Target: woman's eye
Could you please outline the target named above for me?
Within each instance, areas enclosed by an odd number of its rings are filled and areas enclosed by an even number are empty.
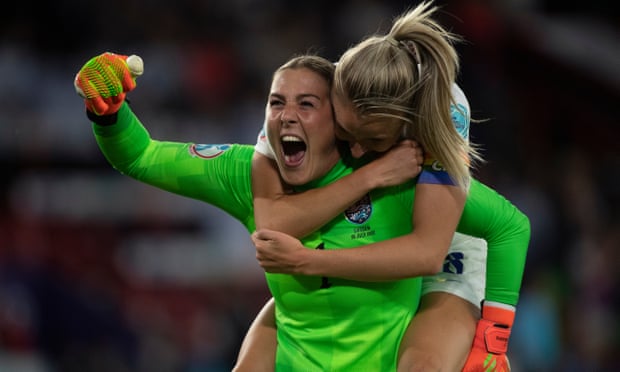
[[[269,106],[271,106],[271,107],[283,104],[283,102],[279,100],[273,100],[269,101]]]
[[[302,101],[301,104],[303,106],[310,107],[314,107],[314,104],[312,102],[308,101]]]

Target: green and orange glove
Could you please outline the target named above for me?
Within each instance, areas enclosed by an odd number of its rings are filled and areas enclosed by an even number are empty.
[[[463,369],[463,372],[510,372],[510,366],[507,354],[508,342],[515,315],[515,307],[510,305],[484,301],[482,308],[482,317],[478,322],[476,332],[470,353]]]
[[[116,113],[125,99],[126,93],[132,91],[136,86],[136,77],[143,73],[143,63],[141,58],[135,55],[129,56],[122,55],[106,52],[91,59],[83,66],[75,76],[74,85],[77,93],[84,99],[87,110],[99,116],[110,115]]]

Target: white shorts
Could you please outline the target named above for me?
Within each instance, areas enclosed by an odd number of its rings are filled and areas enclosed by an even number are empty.
[[[433,292],[447,292],[462,298],[470,302],[479,308],[485,293],[487,250],[487,244],[485,240],[458,233],[455,234],[443,266],[442,272],[432,276],[423,277],[422,291],[422,295]]]

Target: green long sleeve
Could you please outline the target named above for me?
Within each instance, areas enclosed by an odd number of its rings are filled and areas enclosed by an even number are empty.
[[[485,239],[488,245],[488,255],[485,299],[512,305],[517,305],[522,280],[530,237],[530,225],[528,217],[502,196],[492,189],[477,181],[473,180],[463,213],[456,231]]]

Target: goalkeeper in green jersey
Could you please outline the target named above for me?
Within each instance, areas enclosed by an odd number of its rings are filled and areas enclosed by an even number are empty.
[[[266,273],[267,281],[275,300],[278,345],[275,365],[278,370],[392,370],[396,369],[397,349],[405,330],[417,308],[421,287],[418,278],[380,282],[362,282],[349,279],[273,274]],[[152,139],[128,106],[119,96],[135,87],[135,80],[127,79],[125,57],[105,54],[88,62],[76,76],[76,85],[85,98],[88,115],[95,124],[94,129],[99,146],[110,163],[122,173],[165,190],[210,203],[226,211],[253,232],[254,225],[252,185],[261,175],[251,173],[252,147],[241,145],[199,145],[157,141]],[[303,112],[303,129],[306,151],[303,172],[294,171],[291,178],[298,191],[325,185],[358,169],[377,167],[376,162],[366,164],[347,157],[342,161],[334,135],[329,90],[333,65],[317,57],[304,57],[274,75],[271,97],[288,98]],[[302,239],[305,245],[327,251],[356,246],[411,233],[412,208],[414,195],[415,183],[411,180],[399,185],[370,191],[368,201],[361,203],[346,216],[338,216],[320,229]],[[497,194],[474,181],[459,229],[476,236],[487,237],[489,222],[498,214],[491,208],[502,203],[489,202],[489,198],[498,201]],[[477,211],[468,213],[470,204]]]

